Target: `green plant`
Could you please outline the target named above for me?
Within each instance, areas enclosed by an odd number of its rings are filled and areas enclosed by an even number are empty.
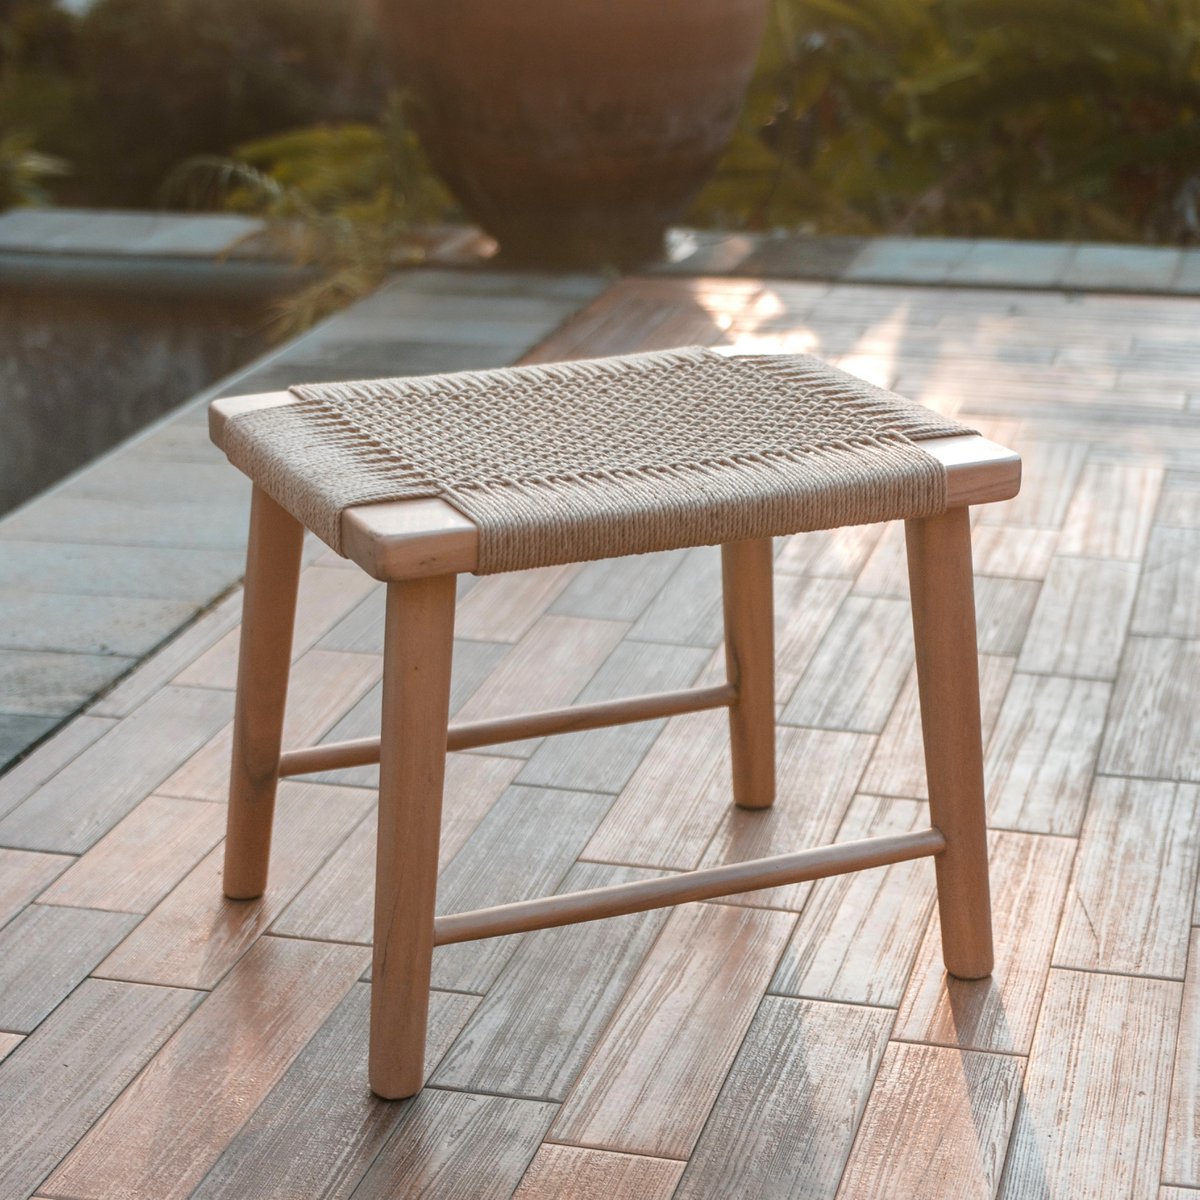
[[[1200,0],[779,0],[738,138],[696,211],[700,219],[753,226],[802,225],[828,232],[868,233],[881,231],[1174,241],[1200,237]]]
[[[168,180],[165,189],[168,199],[181,199],[193,207],[216,207],[263,216],[268,221],[268,236],[278,252],[287,254],[300,265],[318,268],[313,283],[281,303],[277,311],[277,333],[290,336],[378,285],[390,269],[423,257],[420,229],[446,216],[451,199],[429,169],[399,100],[391,101],[378,125],[319,126],[257,141],[238,148],[233,157],[196,157],[184,163]]]
[[[67,165],[55,157],[36,151],[28,135],[19,133],[0,133],[0,210],[21,205],[34,205],[47,203],[48,197],[44,184],[48,181],[67,172]]]

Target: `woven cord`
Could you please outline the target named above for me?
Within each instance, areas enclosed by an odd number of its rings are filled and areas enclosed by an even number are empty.
[[[479,527],[479,574],[940,513],[946,506],[945,467],[918,445],[924,439],[973,431],[808,356],[726,356],[701,348],[480,372],[295,387],[296,402],[239,415],[228,422],[225,448],[230,459],[335,550],[340,550],[340,518],[345,508],[387,500],[441,496]]]

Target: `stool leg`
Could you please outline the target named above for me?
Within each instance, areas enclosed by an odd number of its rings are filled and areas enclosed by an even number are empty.
[[[976,637],[969,512],[964,506],[934,517],[905,522],[921,715],[930,800],[931,823],[945,835],[946,850],[935,858],[944,961],[949,974],[966,980],[989,976],[993,965]]]
[[[248,900],[261,895],[266,887],[272,827],[304,527],[257,486],[252,497],[236,695],[223,885],[226,897]]]
[[[724,544],[721,548],[727,680],[737,688],[737,698],[729,710],[734,801],[739,807],[753,809],[771,807],[775,798],[774,638],[773,615],[773,549],[770,537]]]
[[[374,934],[369,1077],[372,1090],[386,1100],[413,1096],[422,1086],[433,941],[441,812],[448,722],[456,579],[451,575],[388,584],[386,620]]]

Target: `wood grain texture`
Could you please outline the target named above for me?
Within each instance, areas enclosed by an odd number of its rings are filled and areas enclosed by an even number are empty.
[[[1110,708],[1109,720],[1099,756],[1097,771],[1109,774],[1200,782],[1200,705],[1196,704],[1196,679],[1200,677],[1200,641],[1130,637],[1127,643]]]
[[[1195,638],[1200,636],[1200,528],[1191,529],[1160,526],[1152,529],[1141,573],[1141,580],[1131,626],[1132,633],[1146,635],[1164,635]]]
[[[690,905],[673,910],[662,933],[578,1079],[552,1127],[551,1140],[673,1158],[688,1158],[795,920],[788,914],[722,905]]]
[[[849,1200],[924,1200],[928,1197],[953,1197],[965,1200],[992,1200],[1003,1168],[1007,1143],[1020,1096],[1023,1062],[1015,1057],[935,1047],[892,1043],[888,1047],[837,1196]]]
[[[539,1148],[512,1200],[555,1200],[568,1195],[577,1200],[670,1200],[685,1165],[679,1161],[545,1143]]]
[[[786,724],[869,733],[881,732],[913,661],[909,606],[902,600],[853,596],[847,597],[785,707],[781,719]]]
[[[1090,463],[1084,467],[1063,525],[1057,552],[1061,555],[1136,560],[1144,553],[1163,480],[1163,471],[1161,467]]]
[[[822,1198],[834,1195],[886,1044],[892,1014],[873,1008],[768,997],[762,1003],[737,1056],[675,1194],[681,1200],[720,1200],[732,1196]]]
[[[871,739],[862,735],[782,728],[777,731],[779,793],[772,809],[755,812],[733,810],[727,733],[722,713],[694,714],[671,720],[586,847],[583,858],[679,870],[712,863],[754,857],[799,846],[787,841],[798,831],[828,829],[830,839],[850,799],[871,748]],[[807,891],[808,885],[793,885],[780,891],[797,897],[791,886]]]
[[[26,904],[45,889],[76,860],[68,856],[0,848],[0,928],[23,909]]]
[[[886,527],[882,525],[859,525],[833,530],[796,534],[784,540],[776,561],[776,571],[825,578],[854,579],[862,569]]]
[[[0,1061],[7,1057],[25,1039],[23,1035],[12,1033],[0,1033]]]
[[[777,734],[777,758],[780,781],[774,806],[765,810],[745,810],[728,803],[719,810],[719,820],[698,866],[705,867],[765,857],[832,842],[872,751],[872,739],[866,735],[781,727]],[[725,903],[773,907],[800,911],[814,884],[797,883],[725,897]]]
[[[981,522],[975,525],[972,538],[974,568],[977,576],[993,576],[1019,579],[1040,580],[1045,578],[1058,541],[1058,534],[1052,529],[1025,528],[1003,525],[989,525]]]
[[[272,931],[293,936],[366,944],[372,942],[376,835],[376,816],[369,813],[305,885],[272,926]],[[519,760],[464,754],[447,755],[439,865],[443,868],[463,846],[483,818],[511,782],[521,764]]]
[[[591,835],[612,799],[599,794],[512,786],[500,797],[439,878],[438,915],[537,897],[553,892]],[[487,991],[522,939],[509,937],[440,947],[433,953],[433,986],[450,990],[480,993]]]
[[[129,937],[102,963],[97,972],[106,977],[186,987],[212,988],[247,951],[329,855],[363,817],[371,802],[371,795],[361,789],[340,789],[324,785],[283,783],[279,793],[270,885],[263,897],[246,902],[226,899],[221,891],[222,847],[215,848],[160,902]]]
[[[664,726],[665,720],[655,720],[545,738],[521,770],[518,779],[519,783],[617,794],[625,785]],[[711,655],[703,648],[625,641],[618,645],[575,699],[580,705],[630,696],[677,690],[692,686]]]
[[[146,914],[222,839],[226,813],[221,805],[151,795],[141,803],[66,871],[40,898],[43,903]]]
[[[1168,1111],[1168,1119],[1161,1178],[1167,1182],[1200,1188],[1200,928],[1193,928],[1191,934],[1187,973],[1179,1022],[1177,1043]]]
[[[509,1200],[537,1149],[556,1109],[553,1105],[531,1101],[426,1089],[405,1106],[402,1120],[354,1194],[355,1200],[390,1200],[401,1195],[438,1197],[447,1200]]]
[[[1115,678],[1136,593],[1139,570],[1137,562],[1055,557],[1047,574],[1018,662],[1020,671],[1108,679]]]
[[[233,698],[227,693],[203,689],[165,688],[102,736],[32,794],[0,823],[0,845],[80,854],[88,849],[229,719]],[[228,754],[222,770],[228,775]]]
[[[467,1091],[561,1101],[668,917],[663,909],[570,927],[542,930],[526,936],[432,1077],[431,1084]],[[568,873],[558,891],[571,892],[652,877],[657,873],[636,868],[579,863]]]
[[[981,576],[976,578],[974,587],[975,595],[978,651],[984,654],[1014,656],[1020,653],[1041,588],[1038,581]]]
[[[284,750],[314,743],[365,692],[381,677],[382,661],[378,656],[311,650],[297,660],[292,669],[284,723],[282,746]],[[227,727],[206,743],[156,789],[160,794],[200,800],[225,801],[228,794],[230,761],[232,750],[232,727]],[[199,694],[222,696],[226,693],[195,689],[188,689]]]
[[[817,881],[770,985],[771,993],[893,1008],[899,1005],[920,940],[933,908],[934,874],[926,862],[914,861]],[[856,795],[838,831],[838,841],[901,833],[929,826],[928,806],[917,801]]]
[[[935,913],[917,954],[916,963],[899,1011],[894,1038],[962,1048],[1024,1054],[1029,1051],[1069,877],[1075,845],[1068,839],[998,832],[989,839],[996,966],[991,978],[967,981],[946,976],[941,959],[939,922]]]
[[[985,776],[990,825],[997,828],[1076,836],[1081,826],[1112,687],[1105,682],[1018,673],[1014,675],[991,735],[986,743]]]
[[[1063,525],[1087,456],[1087,444],[1081,441],[1030,440],[1022,439],[1020,448],[1022,456],[1022,485],[1020,494],[1014,499],[1003,504],[985,506],[979,518],[981,524],[994,524],[1058,530]]]
[[[636,621],[683,560],[683,551],[667,551],[628,557],[594,561],[583,564],[551,605],[549,611],[558,615],[627,621]]]
[[[4,1062],[0,1074],[0,1111],[4,1112],[4,1137],[0,1139],[0,1174],[7,1196],[29,1195],[118,1096],[191,1011],[200,997],[194,992],[88,979]]]
[[[999,1194],[1005,1200],[1029,1197],[1086,1195],[1099,1200],[1154,1195],[1158,1185],[1181,987],[1180,983],[1082,972],[1054,970],[1050,974],[1011,1141],[1009,1159]]]
[[[915,668],[910,673],[882,732],[859,789],[870,794],[927,800],[928,794],[917,678]],[[981,654],[978,659],[981,728],[985,746],[998,717],[1013,674],[1014,662],[1012,658]]]
[[[849,584],[844,580],[793,576],[777,571],[775,575],[774,601],[775,621],[775,699],[781,705],[788,701],[822,639],[826,634],[849,590]]]
[[[136,924],[136,916],[85,909],[53,907],[32,904],[0,931],[0,1030],[28,1034],[87,976],[92,969]]]
[[[685,552],[681,563],[632,627],[631,636],[636,640],[716,648],[723,636],[722,599],[720,555],[719,547],[698,547]]]
[[[167,1200],[189,1196],[231,1139],[343,997],[368,962],[362,948],[279,939],[263,939],[247,955],[92,1128],[49,1179],[46,1192],[79,1200],[141,1200],[151,1195]]]
[[[450,709],[452,716],[474,694],[510,649],[507,644],[455,640],[453,653]],[[379,736],[382,710],[382,684],[376,684],[346,711],[345,715],[319,739],[319,743],[344,741]],[[378,788],[378,764],[317,773],[309,777],[317,781]],[[379,619],[380,627],[383,621],[381,612]]]
[[[291,658],[295,659],[310,648],[377,585],[363,573],[309,565],[300,574]],[[231,689],[236,686],[239,642],[239,630],[233,629],[186,667],[173,680],[180,685]]]
[[[480,580],[456,609],[456,636],[472,640],[515,643],[526,635],[573,578],[580,568],[575,563],[491,576]]]
[[[671,718],[583,852],[583,857],[600,861],[684,870],[696,866],[726,805],[732,803],[727,722],[724,712],[712,711]]]
[[[236,1134],[192,1196],[192,1200],[264,1200],[285,1195],[320,1200],[348,1197],[406,1114],[409,1106],[379,1100],[368,1091],[365,1051],[368,1035],[369,987],[357,983],[349,992],[296,1058],[281,1079]],[[426,1069],[431,1071],[478,1001],[473,997],[435,991],[431,996],[429,1037],[426,1052]]]
[[[464,722],[570,705],[616,647],[629,627],[626,623],[544,615],[499,664],[456,715]],[[536,745],[536,740],[491,748],[491,752],[525,757]]]
[[[854,595],[897,598],[906,598],[908,593],[907,561],[903,522],[891,522],[884,526],[883,532],[855,581],[853,589]]]
[[[84,715],[76,718],[0,776],[0,817],[4,817],[113,727],[115,720]]]
[[[1053,957],[1056,966],[1183,979],[1187,962],[1189,930],[1200,862],[1200,786],[1152,781],[1098,778],[1093,787]]]

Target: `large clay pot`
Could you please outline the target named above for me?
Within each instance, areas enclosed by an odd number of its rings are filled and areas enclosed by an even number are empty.
[[[400,78],[415,99],[417,127],[432,162],[470,216],[499,241],[503,255],[511,260],[554,265],[630,264],[660,254],[665,226],[678,219],[709,175],[733,131],[764,31],[768,0],[376,0]]]

